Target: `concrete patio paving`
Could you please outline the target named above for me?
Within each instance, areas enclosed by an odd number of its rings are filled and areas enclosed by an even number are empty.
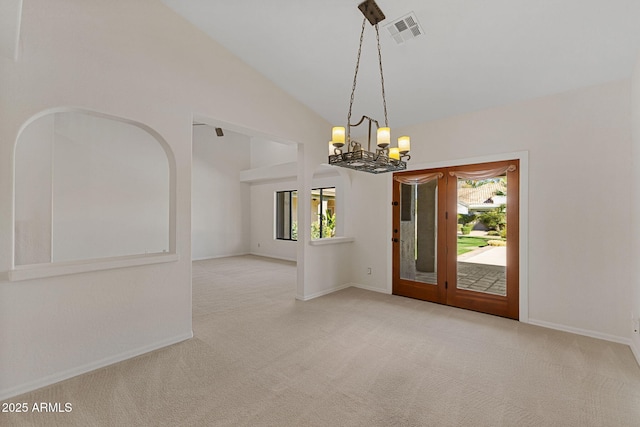
[[[486,246],[458,256],[458,261],[462,262],[493,265],[506,267],[506,246]]]
[[[487,246],[458,256],[458,273],[457,288],[489,293],[502,296],[506,295],[506,247],[502,246]],[[426,283],[434,283],[437,281],[435,273],[425,273],[417,271],[415,280]]]

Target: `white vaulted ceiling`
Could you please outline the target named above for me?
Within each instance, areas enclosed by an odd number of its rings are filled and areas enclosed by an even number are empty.
[[[380,24],[380,31],[390,126],[398,127],[630,77],[640,48],[640,0],[376,0],[387,19]],[[357,6],[360,0],[161,0],[167,5],[289,93],[333,124],[345,125],[360,29],[363,17]],[[359,118],[363,113],[382,120],[381,96],[373,29],[367,22],[361,68],[353,115]],[[425,34],[398,46],[383,26],[411,12],[415,14]]]

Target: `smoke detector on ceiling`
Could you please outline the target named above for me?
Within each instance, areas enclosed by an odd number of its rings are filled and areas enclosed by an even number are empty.
[[[412,12],[399,19],[397,19],[385,26],[391,37],[395,40],[397,44],[402,44],[409,40],[424,34],[424,32],[420,26],[414,13]]]

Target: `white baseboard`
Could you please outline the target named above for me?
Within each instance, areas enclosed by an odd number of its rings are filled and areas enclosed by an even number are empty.
[[[306,301],[329,294],[335,292],[351,287],[353,287],[369,291],[372,291],[386,294],[390,294],[389,290],[377,288],[354,283],[348,283],[343,285],[329,289],[318,292],[304,297],[299,295],[296,296],[296,299],[302,301]]]
[[[296,262],[296,258],[283,257],[270,255],[268,254],[264,254],[252,252],[250,252],[249,255],[257,256],[265,258],[270,258],[272,259],[285,261]]]
[[[392,293],[390,290],[386,289],[382,289],[375,287],[368,286],[355,283],[352,283],[351,286],[357,288],[365,290],[370,291],[391,295]]]
[[[579,335],[595,338],[631,346],[631,340],[628,338],[607,334],[595,331],[587,330],[559,324],[529,318],[528,323],[534,325],[556,330],[573,333]]]
[[[343,285],[328,289],[311,294],[306,296],[296,295],[296,299],[302,301],[308,301],[312,299],[320,297],[325,295],[345,289],[352,286],[351,282]]]
[[[242,252],[240,253],[233,253],[217,255],[213,256],[209,256],[194,258],[192,258],[192,261],[201,261],[215,259],[230,257],[239,256],[249,255],[251,253],[247,252]]]
[[[193,332],[181,335],[116,355],[112,356],[61,372],[57,373],[7,389],[0,390],[0,401],[4,400],[74,377],[101,368],[171,345],[193,338]]]
[[[206,257],[192,258],[192,261],[203,261],[224,258],[230,257],[251,255],[265,258],[269,258],[277,260],[296,262],[295,258],[282,257],[252,252],[244,252],[240,253],[234,253],[221,255],[211,256]]]

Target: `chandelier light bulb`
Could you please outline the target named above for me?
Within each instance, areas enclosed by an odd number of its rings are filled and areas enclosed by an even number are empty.
[[[380,127],[377,131],[377,146],[380,148],[385,148],[390,145],[390,128],[388,127]]]
[[[410,150],[410,137],[408,136],[402,136],[398,138],[398,144],[399,152],[403,154],[407,154]]]
[[[339,127],[333,127],[332,130],[332,144],[336,147],[342,147],[345,143],[345,127],[337,126]]]

